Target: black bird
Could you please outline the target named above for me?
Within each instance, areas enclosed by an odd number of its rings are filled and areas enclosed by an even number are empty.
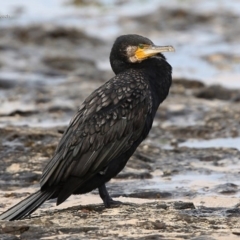
[[[82,104],[63,135],[57,147],[54,155],[44,169],[40,182],[40,189],[19,203],[0,215],[0,220],[13,220],[22,219],[33,212],[48,199],[57,198],[57,205],[62,204],[71,194],[81,194],[89,192],[97,188],[105,206],[109,207],[117,202],[110,197],[105,185],[105,183],[115,176],[123,169],[127,162],[141,142],[146,138],[152,126],[153,120],[159,105],[167,97],[172,80],[171,74],[172,68],[161,53],[175,50],[170,46],[159,47],[154,45],[148,38],[133,34],[118,36],[113,46],[110,55],[110,61],[112,69],[116,75],[107,82],[94,91]]]

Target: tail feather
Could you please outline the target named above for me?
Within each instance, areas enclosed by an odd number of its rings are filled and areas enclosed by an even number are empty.
[[[47,200],[54,194],[54,191],[52,192],[43,191],[39,190],[17,204],[9,209],[5,212],[0,215],[0,220],[8,220],[10,221],[22,219],[28,216],[33,212],[41,205]]]

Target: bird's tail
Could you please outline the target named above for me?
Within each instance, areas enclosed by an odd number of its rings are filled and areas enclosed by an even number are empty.
[[[39,206],[43,204],[43,202],[49,199],[54,193],[54,191],[52,192],[43,191],[39,190],[17,204],[9,209],[5,212],[0,215],[0,220],[8,220],[10,221],[22,219],[26,217],[36,210]]]

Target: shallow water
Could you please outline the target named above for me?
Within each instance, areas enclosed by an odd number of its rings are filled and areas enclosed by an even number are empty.
[[[217,195],[215,188],[221,184],[227,184],[225,183],[233,181],[235,185],[240,185],[240,180],[228,176],[224,173],[220,172],[209,173],[189,172],[183,175],[179,174],[172,176],[168,179],[162,179],[158,177],[152,179],[147,186],[143,187],[143,189],[161,189],[161,191],[169,191],[173,192],[176,191],[176,195],[179,195],[179,191],[187,192],[191,191],[196,192],[198,196],[212,196]],[[240,192],[232,194],[235,198],[240,196]]]
[[[239,150],[240,150],[240,138],[238,137],[236,138],[219,138],[207,140],[189,140],[183,143],[179,144],[179,147],[183,147],[198,148],[235,148]]]

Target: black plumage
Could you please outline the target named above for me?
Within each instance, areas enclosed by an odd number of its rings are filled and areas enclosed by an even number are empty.
[[[157,47],[148,39],[138,35],[131,34],[120,36],[115,42],[111,50],[110,59],[111,66],[116,76],[111,79],[97,89],[85,100],[72,120],[63,135],[52,158],[44,169],[40,182],[41,189],[0,215],[0,219],[5,220],[12,220],[21,219],[29,215],[34,211],[45,201],[52,198],[57,198],[57,204],[61,204],[64,201],[72,194],[81,194],[89,192],[97,188],[105,206],[109,207],[116,202],[112,200],[107,191],[105,183],[115,176],[123,169],[127,162],[138,146],[147,136],[152,126],[153,120],[160,103],[167,97],[171,83],[171,67],[167,62],[161,52],[166,51],[173,51],[173,47]]]

